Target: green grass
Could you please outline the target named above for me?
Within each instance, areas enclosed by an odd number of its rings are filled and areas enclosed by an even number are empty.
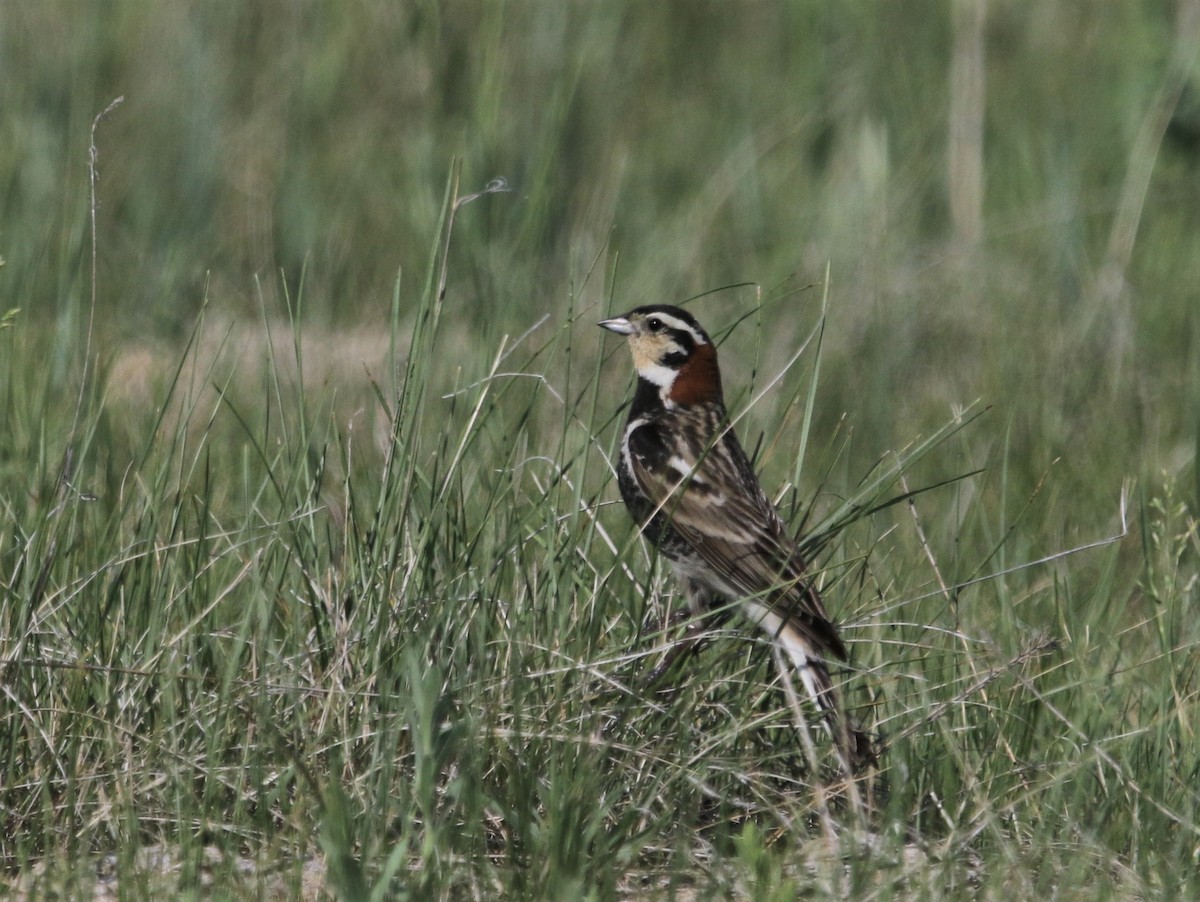
[[[955,241],[944,187],[945,69],[953,29],[942,3],[742,6],[737,15],[681,4],[289,5],[262,21],[242,10],[117,2],[81,12],[51,3],[0,12],[0,177],[0,744],[0,885],[37,896],[84,897],[114,883],[125,897],[570,898],[1016,897],[1195,897],[1200,839],[1196,482],[1196,205],[1187,200],[1196,165],[1183,144],[1162,143],[1119,295],[1097,289],[1144,107],[1170,73],[1167,13],[1144,7],[1039,6],[1038,23],[990,6],[984,240],[972,248]],[[768,489],[812,550],[853,654],[844,689],[859,718],[888,743],[868,824],[820,793],[829,773],[807,756],[766,643],[734,622],[720,630],[667,698],[647,697],[640,682],[676,634],[660,624],[680,602],[620,508],[610,465],[631,380],[626,351],[592,324],[643,301],[688,301],[719,341],[731,403]],[[98,198],[89,198],[87,156],[92,118],[120,93],[127,99],[97,126]],[[502,174],[512,190],[455,204]]]

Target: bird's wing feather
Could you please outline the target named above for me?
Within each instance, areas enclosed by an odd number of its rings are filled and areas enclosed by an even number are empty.
[[[646,426],[630,435],[631,467],[637,481],[652,503],[668,517],[674,529],[736,594],[755,597],[812,641],[817,650],[827,650],[844,659],[847,652],[817,593],[804,575],[804,563],[770,500],[765,496],[734,434],[728,430],[713,448],[695,448],[686,439],[688,429]]]

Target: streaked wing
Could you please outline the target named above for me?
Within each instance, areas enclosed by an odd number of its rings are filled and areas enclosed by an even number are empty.
[[[730,430],[712,449],[696,448],[687,440],[696,431],[672,426],[668,423],[643,426],[630,435],[631,469],[649,500],[669,518],[672,526],[735,595],[755,596],[811,640],[815,646],[845,659],[846,651],[817,594],[804,577],[804,563],[771,502],[765,496],[738,441]],[[701,434],[714,435],[714,429],[701,429]]]

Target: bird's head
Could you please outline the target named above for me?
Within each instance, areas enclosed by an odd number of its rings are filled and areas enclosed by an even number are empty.
[[[599,322],[600,326],[627,338],[639,380],[655,387],[666,407],[722,401],[722,391],[715,347],[705,331],[689,313],[679,308],[665,305],[651,305],[637,308],[624,315]]]

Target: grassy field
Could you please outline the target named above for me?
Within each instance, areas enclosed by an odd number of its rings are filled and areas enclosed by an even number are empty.
[[[843,3],[423,2],[108,3],[0,5],[0,890],[29,898],[796,898],[1186,898],[1200,896],[1197,449],[1200,414],[1200,4]],[[596,320],[650,301],[685,303],[719,339],[728,397],[767,487],[817,560],[824,594],[853,651],[843,690],[860,721],[885,741],[872,812],[860,817],[832,786],[826,742],[810,756],[765,642],[735,621],[721,629],[667,697],[647,694],[641,680],[676,636],[674,587],[626,520],[610,465],[632,379],[626,351]]]

